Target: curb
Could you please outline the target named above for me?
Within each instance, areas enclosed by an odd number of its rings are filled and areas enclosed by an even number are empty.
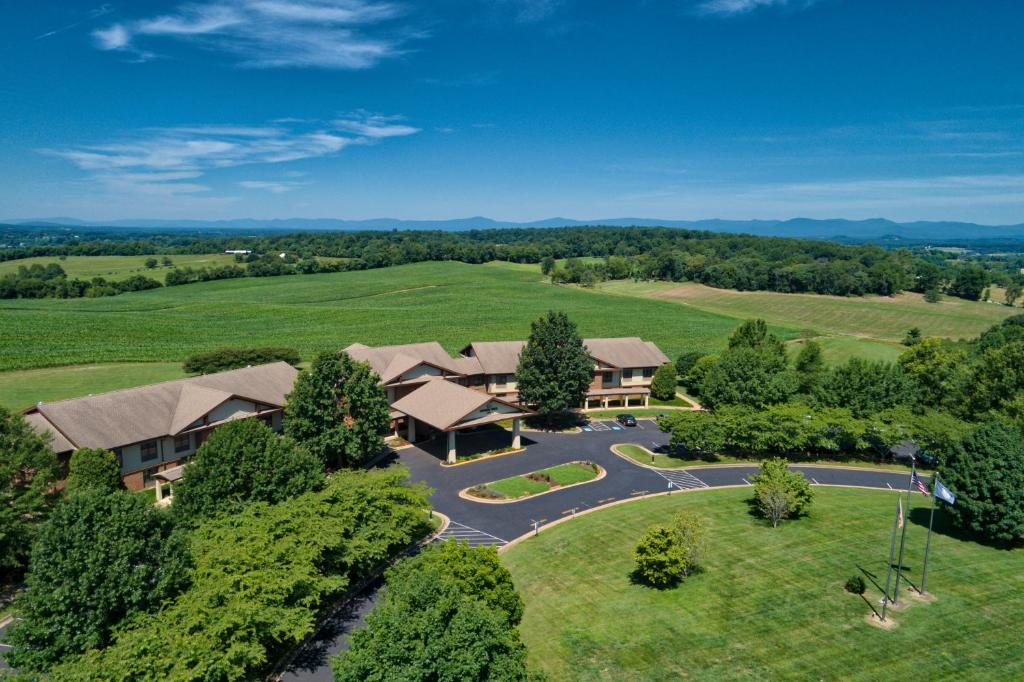
[[[474,497],[468,494],[468,490],[475,486],[470,486],[459,491],[458,496],[462,499],[476,503],[501,505],[502,504],[511,504],[528,500],[534,499],[541,496],[579,486],[597,482],[605,478],[607,474],[607,470],[595,463],[594,466],[598,467],[598,475],[592,479],[568,485],[551,488],[543,492],[512,499],[491,499]],[[529,472],[518,476],[525,476],[536,472]],[[486,483],[477,485],[488,485]]]
[[[457,462],[453,464],[449,464],[445,462],[440,462],[440,466],[444,468],[451,468],[473,464],[504,456],[519,454],[526,451],[527,447],[522,447],[518,449],[471,459],[461,462]]]

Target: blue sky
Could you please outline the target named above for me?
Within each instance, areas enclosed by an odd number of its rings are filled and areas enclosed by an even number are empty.
[[[582,219],[623,216],[683,219],[818,217],[969,220],[999,225],[1024,221],[1024,4],[1016,0],[436,0],[213,0],[136,2],[6,3],[0,25],[0,218],[66,216],[84,218],[381,217],[437,219],[477,215],[523,221],[559,215]]]

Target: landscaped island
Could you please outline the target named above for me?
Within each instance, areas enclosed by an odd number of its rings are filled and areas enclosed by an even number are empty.
[[[604,473],[600,466],[588,461],[576,461],[525,474],[511,477],[473,487],[466,491],[466,495],[472,498],[496,501],[510,501],[538,495],[560,488],[593,481]]]

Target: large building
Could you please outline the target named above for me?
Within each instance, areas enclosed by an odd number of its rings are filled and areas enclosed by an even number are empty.
[[[260,418],[278,432],[282,427],[283,410],[298,373],[290,364],[279,362],[61,401],[40,403],[26,411],[26,420],[37,430],[50,435],[52,448],[66,462],[74,450],[85,447],[110,449],[118,456],[125,487],[135,490],[151,486],[157,479],[172,481],[178,479],[182,467],[217,426],[237,419]],[[456,462],[457,433],[497,422],[512,422],[512,447],[520,447],[520,421],[534,413],[519,403],[515,375],[524,341],[470,343],[454,358],[436,342],[374,347],[356,343],[344,349],[354,360],[367,362],[379,376],[391,408],[392,426],[413,443],[442,433],[447,439],[446,460]],[[594,377],[580,408],[628,406],[633,402],[646,406],[655,369],[669,360],[655,344],[633,337],[583,340],[594,365]]]
[[[453,358],[436,342],[374,347],[355,343],[344,350],[355,360],[367,362],[380,377],[380,383],[386,389],[396,433],[403,429],[406,439],[414,442],[438,433],[447,435],[447,461],[456,461],[457,432],[490,423],[512,421],[512,447],[520,447],[520,420],[532,413],[519,403],[515,375],[525,341],[473,342],[463,348],[459,357]],[[655,344],[636,337],[585,339],[584,344],[594,364],[594,377],[580,408],[609,407],[612,403],[628,407],[631,400],[646,407],[655,370],[669,360]]]
[[[128,490],[136,490],[151,486],[158,473],[184,464],[217,426],[237,419],[260,418],[276,431],[281,429],[283,408],[297,376],[297,370],[284,361],[72,399],[38,404],[27,411],[25,418],[36,430],[50,434],[53,450],[66,462],[72,451],[82,448],[101,448],[113,451],[121,463],[122,478]]]

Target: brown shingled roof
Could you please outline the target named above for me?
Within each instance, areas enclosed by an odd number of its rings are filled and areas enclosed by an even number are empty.
[[[489,374],[511,374],[516,372],[521,351],[526,344],[526,341],[493,341],[491,342],[473,342],[463,349],[464,354],[472,354],[478,361],[484,373]]]
[[[86,397],[40,404],[30,409],[26,417],[34,427],[55,433],[53,447],[57,452],[80,447],[110,448],[176,434],[226,400],[237,397],[276,407],[283,407],[298,374],[296,369],[284,362],[279,362],[110,392]]]
[[[654,367],[670,361],[653,342],[648,342],[636,337],[620,337],[618,338],[596,338],[582,340],[588,353],[597,360],[613,367]],[[517,370],[519,358],[526,341],[498,341],[496,342],[473,342],[463,349],[464,354],[472,353],[479,361],[486,374],[511,374]]]
[[[372,369],[386,382],[392,379],[384,379],[385,375],[389,373],[389,367],[399,355],[422,362],[426,362],[452,372],[459,373],[456,360],[449,355],[438,342],[419,343],[372,347],[361,344],[353,344],[343,350],[355,360],[369,363]],[[398,372],[396,376],[414,367],[417,362]]]

